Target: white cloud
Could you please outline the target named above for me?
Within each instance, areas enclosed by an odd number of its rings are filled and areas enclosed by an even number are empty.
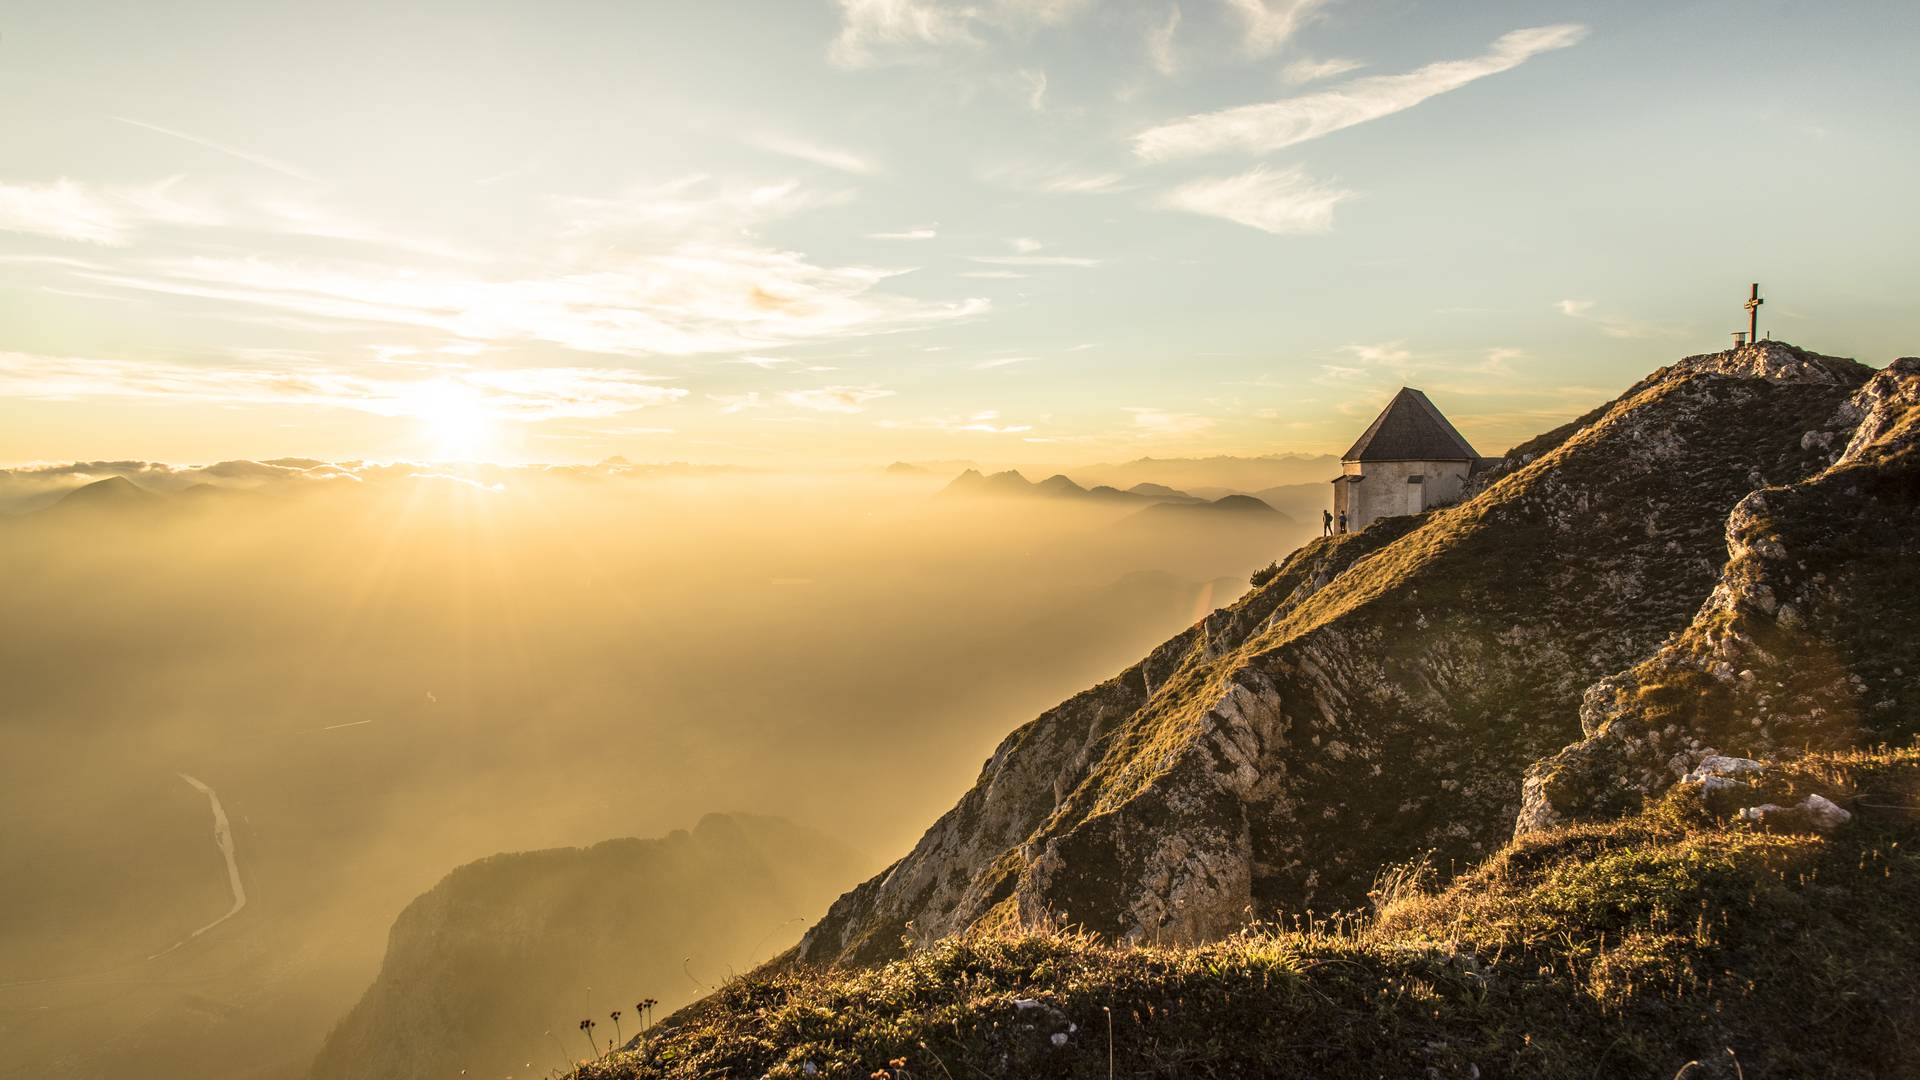
[[[837,386],[786,392],[780,396],[790,405],[815,411],[848,414],[862,412],[868,402],[892,396],[895,392],[869,385],[865,386]]]
[[[1033,357],[1025,356],[1008,356],[983,360],[973,365],[974,370],[987,370],[1019,364],[1029,361]]]
[[[0,184],[0,231],[23,233],[116,247],[128,243],[136,229],[147,224],[201,226],[222,224],[224,217],[212,207],[188,202],[174,194],[179,176],[143,187],[121,187],[97,189],[67,179],[41,184]]]
[[[767,152],[858,175],[871,175],[879,171],[878,164],[851,152],[776,133],[762,133],[750,138],[750,144]]]
[[[1029,110],[1038,112],[1043,110],[1048,86],[1048,79],[1044,70],[1033,70],[1019,73],[1026,84],[1027,92],[1026,103]]]
[[[1009,244],[1016,251],[1023,254],[1028,254],[1039,250],[1046,246],[1043,242],[1027,237],[1017,237],[1009,240]]]
[[[305,171],[274,159],[193,134],[125,117],[116,116],[111,118],[122,123],[193,144],[289,177],[309,183],[321,183],[318,179]]]
[[[662,184],[634,186],[614,197],[564,197],[551,200],[552,207],[566,219],[562,236],[588,238],[604,243],[633,235],[651,241],[680,236],[735,237],[763,223],[847,200],[850,194],[804,188],[796,181],[750,184],[725,184],[697,173]]]
[[[1169,8],[1166,20],[1149,31],[1146,43],[1146,49],[1149,61],[1156,71],[1165,76],[1172,76],[1178,69],[1178,58],[1175,47],[1175,39],[1183,18],[1181,8],[1176,4]]]
[[[1663,338],[1680,336],[1683,332],[1677,327],[1639,322],[1619,315],[1600,311],[1595,301],[1580,299],[1562,299],[1555,306],[1563,315],[1595,325],[1608,337],[1624,339]]]
[[[1187,435],[1210,429],[1213,425],[1212,419],[1192,413],[1167,411],[1163,409],[1147,407],[1129,407],[1124,410],[1131,415],[1133,425],[1142,435],[1163,436]]]
[[[1244,51],[1256,56],[1269,55],[1291,38],[1303,26],[1317,16],[1319,10],[1327,5],[1330,0],[1225,0],[1227,6],[1236,12],[1245,24],[1246,32],[1242,43]]]
[[[0,184],[0,230],[46,236],[65,240],[108,245],[125,244],[129,228],[125,215],[109,203],[92,195],[81,185],[64,179],[48,185]]]
[[[841,0],[842,26],[828,53],[834,63],[853,68],[872,66],[894,59],[911,59],[931,47],[971,40],[966,12],[923,0]]]
[[[1033,431],[1032,424],[1005,424],[1000,422],[1002,416],[998,410],[984,410],[967,416],[949,417],[927,417],[913,421],[883,420],[877,426],[889,429],[922,428],[948,432],[960,432],[990,434],[1018,434]]]
[[[1113,172],[1083,172],[1067,168],[1016,164],[1009,164],[983,170],[978,176],[985,182],[1018,191],[1046,194],[1110,194],[1129,190],[1132,186],[1122,174]]]
[[[1413,353],[1399,341],[1373,344],[1350,344],[1341,347],[1341,351],[1346,352],[1362,364],[1403,368],[1413,359]]]
[[[1297,166],[1276,170],[1264,166],[1233,176],[1196,179],[1167,192],[1159,202],[1163,207],[1225,219],[1273,234],[1325,233],[1332,228],[1335,208],[1355,193],[1318,182]]]
[[[764,407],[767,403],[756,390],[741,394],[708,394],[706,398],[722,406],[718,411],[723,414],[736,414],[745,410]]]
[[[923,60],[944,47],[980,43],[976,30],[990,28],[1009,32],[1063,23],[1088,6],[1091,0],[989,0],[983,4],[956,0],[840,0],[842,28],[829,49],[829,58],[840,67],[859,68]]]
[[[1406,74],[1357,78],[1331,89],[1273,102],[1190,116],[1143,131],[1133,138],[1135,154],[1147,160],[1161,161],[1233,150],[1265,154],[1413,107],[1434,96],[1463,87],[1476,80],[1513,69],[1537,54],[1573,45],[1585,35],[1585,27],[1568,24],[1511,31],[1497,40],[1486,54],[1471,59],[1433,63]]]
[[[1282,77],[1290,85],[1300,85],[1344,74],[1365,66],[1361,61],[1341,58],[1317,59],[1303,57],[1288,64],[1282,71]]]
[[[964,271],[956,275],[962,278],[986,280],[1017,280],[1030,278],[1029,274],[1008,270],[994,270],[992,271]]]
[[[939,304],[875,293],[874,289],[896,272],[872,267],[821,267],[797,253],[740,245],[688,243],[662,253],[611,258],[544,276],[484,279],[358,262],[301,263],[212,256],[148,260],[133,272],[80,272],[79,276],[125,288],[231,304],[264,306],[335,324],[375,323],[429,328],[476,342],[544,341],[580,351],[628,355],[736,352],[782,344],[892,331],[977,314],[988,307],[982,298]]]
[[[938,237],[937,229],[930,227],[918,228],[894,232],[883,232],[867,234],[869,239],[907,241],[929,240]]]
[[[970,256],[971,261],[979,263],[993,265],[1027,267],[1069,267],[1088,268],[1100,266],[1101,260],[1092,258],[1068,256],[1023,254],[1019,255],[985,256]]]
[[[88,398],[164,398],[225,404],[312,406],[350,409],[390,417],[431,415],[438,403],[455,397],[485,416],[525,421],[605,417],[675,401],[687,395],[684,389],[659,385],[659,378],[622,369],[566,367],[423,371],[407,368],[352,371],[315,364],[203,367],[176,363],[52,356],[0,352],[0,395],[42,400],[74,400]]]
[[[691,176],[671,184],[636,188],[614,198],[566,198],[549,203],[559,217],[555,251],[525,265],[473,257],[447,267],[339,256],[299,259],[220,254],[155,256],[69,272],[82,280],[220,305],[223,318],[246,318],[237,307],[268,308],[305,320],[310,328],[339,330],[371,324],[425,328],[477,343],[546,342],[585,352],[631,355],[751,352],[787,344],[895,331],[977,314],[989,306],[984,298],[938,303],[882,293],[882,283],[904,271],[870,266],[826,266],[755,240],[752,230],[763,222],[818,205],[830,197],[790,184],[726,185]]]

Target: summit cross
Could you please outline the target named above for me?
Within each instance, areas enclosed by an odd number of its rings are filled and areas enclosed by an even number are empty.
[[[1750,296],[1744,305],[1749,315],[1749,327],[1747,338],[1748,343],[1757,343],[1758,339],[1757,330],[1757,315],[1758,309],[1765,301],[1759,297],[1758,283],[1753,283],[1751,287]]]

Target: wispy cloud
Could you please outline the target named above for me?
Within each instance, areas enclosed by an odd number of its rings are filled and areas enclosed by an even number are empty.
[[[612,196],[571,196],[552,199],[549,204],[564,220],[562,235],[612,242],[628,236],[648,241],[687,236],[733,238],[764,223],[848,200],[850,193],[806,187],[796,181],[761,183],[722,182],[703,174],[692,174],[665,183],[636,185]]]
[[[736,414],[751,409],[764,407],[767,403],[758,391],[751,391],[740,394],[707,394],[707,399],[721,405],[718,411],[723,414]]]
[[[1132,185],[1122,173],[1107,171],[1085,171],[1059,167],[1019,164],[999,166],[981,171],[980,177],[983,181],[1013,190],[1044,194],[1112,194],[1130,190]]]
[[[1563,299],[1554,306],[1565,316],[1595,325],[1605,336],[1622,339],[1665,338],[1680,336],[1684,331],[1672,326],[1640,322],[1618,314],[1601,311],[1595,301],[1580,299]]]
[[[970,256],[971,261],[983,264],[1022,267],[1067,267],[1086,268],[1097,267],[1102,263],[1100,259],[1073,256],[1053,255],[1020,254],[1016,255]]]
[[[1351,356],[1359,363],[1372,366],[1384,366],[1402,370],[1415,356],[1401,341],[1383,343],[1363,344],[1349,344],[1341,347],[1341,351]]]
[[[924,0],[840,0],[843,27],[829,49],[830,60],[841,66],[857,68],[910,60],[925,54],[929,48],[971,40],[967,12]]]
[[[1305,25],[1318,16],[1321,9],[1327,6],[1330,0],[1225,0],[1226,4],[1241,18],[1245,26],[1245,35],[1242,40],[1243,51],[1255,56],[1266,56],[1279,49]]]
[[[982,4],[957,0],[839,0],[842,17],[841,29],[829,49],[829,60],[842,67],[859,68],[924,60],[949,46],[979,43],[978,29],[1016,30],[1062,23],[1090,5],[1090,0],[988,0]]]
[[[1437,62],[1405,74],[1357,78],[1331,89],[1284,100],[1194,115],[1145,130],[1133,138],[1134,153],[1147,160],[1161,161],[1233,150],[1255,153],[1268,153],[1408,109],[1435,96],[1517,67],[1538,54],[1574,45],[1586,34],[1583,26],[1568,24],[1511,31],[1498,39],[1484,55],[1464,60]]]
[[[988,370],[1010,366],[1027,362],[1034,358],[1027,356],[1009,356],[988,359],[978,362],[973,365],[974,370]]]
[[[1162,196],[1159,204],[1167,208],[1221,218],[1277,235],[1322,233],[1332,230],[1335,207],[1354,196],[1353,192],[1314,180],[1299,166],[1275,170],[1262,166],[1235,176],[1196,179],[1180,186]]]
[[[426,372],[411,368],[351,370],[312,364],[245,367],[234,365],[214,367],[172,363],[8,353],[0,353],[0,395],[40,400],[76,400],[90,398],[157,398],[227,404],[312,406],[347,409],[393,417],[430,415],[438,405],[454,395],[482,415],[524,421],[606,417],[678,400],[686,395],[685,389],[660,385],[660,378],[621,369],[567,367],[486,369]]]
[[[869,239],[903,241],[915,241],[935,239],[938,235],[937,229],[932,227],[922,227],[908,230],[892,232],[880,232],[867,234]]]
[[[368,257],[277,258],[270,255],[153,255],[69,272],[82,281],[215,304],[221,317],[242,318],[245,307],[276,310],[323,329],[379,325],[424,328],[476,343],[546,342],[589,353],[683,355],[751,352],[787,344],[902,330],[977,314],[989,306],[983,298],[940,304],[883,292],[882,283],[904,271],[870,266],[826,266],[753,239],[756,225],[821,203],[822,196],[792,184],[721,185],[696,177],[611,197],[554,200],[556,250],[535,264],[473,258],[446,267]],[[89,229],[104,242],[118,235],[86,217],[74,217],[71,226]]]
[[[137,228],[147,225],[215,225],[223,222],[223,216],[211,206],[189,202],[176,194],[179,176],[143,187],[96,188],[66,179],[40,184],[0,184],[0,231],[38,235],[64,240],[108,246],[126,245]]]
[[[1360,61],[1341,58],[1318,59],[1304,57],[1288,64],[1282,70],[1282,78],[1290,85],[1300,85],[1341,75],[1366,66]]]
[[[890,429],[921,428],[940,431],[988,434],[1019,434],[1033,431],[1033,425],[1003,423],[999,410],[984,410],[969,415],[942,417],[926,417],[913,421],[885,420],[878,422],[879,427]]]
[[[46,236],[58,239],[106,245],[123,244],[126,240],[128,227],[123,214],[106,202],[93,196],[81,185],[65,179],[53,183],[38,185],[16,184],[0,185],[0,230]]]
[[[734,352],[778,344],[902,329],[983,311],[984,299],[934,305],[872,292],[892,272],[869,267],[818,267],[795,253],[734,246],[689,245],[659,256],[638,256],[554,276],[489,280],[435,274],[377,264],[331,262],[316,264],[211,257],[154,259],[138,272],[80,273],[85,278],[125,288],[231,304],[263,306],[336,323],[414,326],[480,341],[544,341],[587,352],[635,355]]]
[[[856,175],[871,175],[879,171],[879,166],[869,159],[848,151],[819,144],[791,136],[774,133],[760,133],[749,139],[750,144],[765,151]]]
[[[1043,110],[1049,83],[1045,70],[1022,70],[1019,75],[1025,85],[1027,106],[1030,111],[1038,112]]]
[[[1211,418],[1188,412],[1175,412],[1153,407],[1127,407],[1124,411],[1130,414],[1133,427],[1144,436],[1174,436],[1195,434],[1210,428],[1215,424]]]
[[[113,116],[115,121],[196,145],[253,165],[305,182],[317,184],[322,182],[312,174],[273,158],[190,133],[122,116]]]
[[[781,396],[787,403],[796,407],[822,412],[851,414],[863,412],[867,403],[895,395],[893,391],[866,384],[866,386],[836,386],[784,392]]]
[[[1149,30],[1146,41],[1146,50],[1150,64],[1162,75],[1171,76],[1177,72],[1179,64],[1175,40],[1183,18],[1182,10],[1177,3],[1169,7],[1166,19]]]
[[[985,280],[1018,280],[1030,278],[1030,274],[1009,270],[977,270],[975,271],[962,271],[957,276],[968,279]]]

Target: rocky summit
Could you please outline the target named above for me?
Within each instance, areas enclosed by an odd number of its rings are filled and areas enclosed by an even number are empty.
[[[1483,467],[1461,504],[1307,544],[1260,587],[1157,648],[1145,659],[1014,731],[991,756],[974,787],[896,864],[839,899],[788,959],[803,965],[873,962],[957,932],[1064,923],[1119,942],[1175,944],[1219,939],[1260,918],[1363,906],[1388,868],[1425,859],[1445,876],[1483,862],[1522,829],[1629,811],[1717,756],[1775,755],[1897,738],[1912,727],[1916,665],[1912,580],[1916,361],[1901,360],[1883,371],[1771,340],[1662,367],[1609,404]]]

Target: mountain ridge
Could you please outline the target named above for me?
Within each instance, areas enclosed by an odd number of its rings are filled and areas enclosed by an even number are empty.
[[[1586,686],[1646,656],[1693,617],[1726,562],[1722,525],[1735,503],[1767,478],[1797,479],[1831,463],[1834,453],[1803,436],[1831,424],[1872,369],[1771,341],[1739,350],[1691,357],[1652,373],[1605,408],[1488,471],[1473,497],[1458,506],[1309,544],[1285,561],[1274,581],[1166,643],[1140,663],[1013,732],[988,761],[975,787],[896,865],[841,898],[795,951],[799,963],[868,963],[898,955],[904,935],[927,940],[975,927],[1018,925],[1056,917],[1117,939],[1172,942],[1206,940],[1273,911],[1363,903],[1378,868],[1422,853],[1470,865],[1505,841],[1519,808],[1519,775],[1579,736],[1578,707]]]

